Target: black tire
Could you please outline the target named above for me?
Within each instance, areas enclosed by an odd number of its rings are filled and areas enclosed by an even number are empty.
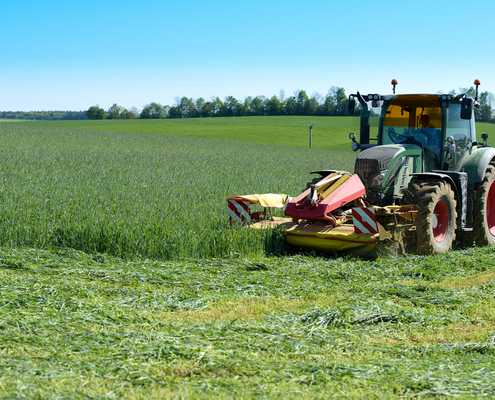
[[[455,195],[450,185],[441,180],[433,181],[434,180],[421,183],[411,183],[408,189],[404,191],[404,201],[409,202],[418,206],[419,210],[416,215],[414,224],[416,229],[417,243],[417,253],[425,255],[439,253],[450,250],[455,237],[456,220],[457,216]]]
[[[486,170],[483,181],[475,185],[476,196],[473,208],[473,213],[474,217],[473,222],[473,235],[474,241],[477,246],[486,246],[495,244],[495,184],[493,184],[495,177],[495,166],[489,165]]]

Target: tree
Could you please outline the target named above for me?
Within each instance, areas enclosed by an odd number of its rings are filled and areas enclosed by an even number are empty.
[[[164,106],[158,103],[154,102],[153,102],[144,106],[144,107],[140,115],[141,118],[163,118],[164,116]]]
[[[148,119],[151,118],[151,112],[149,107],[145,106],[141,112],[140,114],[140,118],[144,119]]]
[[[203,108],[204,108],[206,102],[205,102],[204,98],[200,97],[195,102],[195,107],[199,117],[204,117],[203,112],[204,112]]]
[[[294,93],[296,100],[296,114],[299,115],[308,115],[309,101],[306,91],[302,90],[296,90]]]
[[[236,98],[232,96],[229,96],[224,99],[222,114],[224,116],[240,116],[245,115],[245,109],[242,103],[239,102]]]
[[[168,118],[181,118],[182,116],[181,112],[179,107],[175,106],[171,106],[168,112]]]
[[[295,115],[296,111],[296,105],[297,107],[296,98],[294,97],[288,97],[283,103],[283,110],[286,115]]]
[[[222,116],[223,104],[219,98],[218,96],[216,97],[212,97],[211,101],[213,108],[213,116]]]
[[[335,107],[333,99],[331,95],[329,94],[328,93],[320,107],[320,114],[322,115],[329,116],[334,115],[335,111],[334,109]]]
[[[177,105],[176,103],[176,108],[178,108],[181,117],[184,118],[188,118],[195,117],[199,116],[196,109],[194,101],[192,98],[182,97],[180,100],[176,99]]]
[[[475,98],[476,94],[476,89],[473,87],[469,87],[471,88],[460,88],[459,90],[461,94],[466,94],[471,97],[474,98]]]
[[[131,114],[132,118],[138,118],[140,113],[139,114],[139,110],[134,106],[129,109],[129,113]]]
[[[492,120],[493,110],[492,106],[495,100],[493,94],[485,91],[480,94],[479,99],[480,107],[477,109],[475,109],[475,117],[477,121],[484,122],[489,122]]]
[[[222,105],[222,116],[233,116],[235,108],[237,101],[233,96],[229,96],[224,98],[224,101]]]
[[[493,112],[494,114],[493,106],[495,102],[495,96],[490,92],[481,92],[478,97],[479,107],[474,109],[475,117],[477,121],[482,122],[491,122],[493,118]],[[476,90],[473,86],[469,88],[460,88],[459,90],[460,94],[465,94],[470,97],[475,98],[476,94]],[[448,93],[456,96],[456,92],[453,90]]]
[[[209,101],[210,102],[205,102],[201,109],[200,117],[213,117],[215,114],[215,108],[213,102]]]
[[[332,86],[329,91],[327,95],[330,99],[329,99],[331,103],[332,107],[332,115],[346,115],[347,99],[344,88]]]
[[[264,96],[256,96],[251,102],[249,111],[250,115],[261,116],[265,114],[265,105],[266,97]]]
[[[123,119],[131,119],[132,117],[132,116],[129,110],[125,108],[124,108],[120,114],[120,118]]]
[[[118,105],[115,103],[108,109],[107,114],[107,119],[117,119],[121,117],[121,114],[124,109],[123,107]]]
[[[138,117],[139,115],[139,113],[136,107],[131,107],[129,110],[124,108],[120,114],[120,118],[123,119],[134,119]]]
[[[106,115],[105,110],[96,105],[97,106],[92,106],[86,111],[86,115],[89,119],[94,120],[100,119],[104,119]]]
[[[245,112],[246,110],[246,115],[249,114],[251,108],[252,98],[251,96],[246,96],[248,97],[245,97],[243,105]]]
[[[280,115],[282,112],[282,104],[277,96],[273,95],[271,99],[267,100],[266,103],[265,110],[267,115]]]

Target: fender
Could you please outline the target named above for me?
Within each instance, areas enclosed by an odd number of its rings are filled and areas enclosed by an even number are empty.
[[[415,178],[420,178],[421,181],[432,179],[441,179],[447,182],[451,186],[455,193],[457,199],[458,197],[459,199],[459,190],[455,182],[452,178],[452,177],[446,174],[442,173],[442,171],[435,171],[437,172],[415,173],[411,174],[411,181]]]
[[[440,179],[448,183],[454,192],[456,200],[457,198],[456,206],[458,214],[457,221],[457,227],[464,230],[466,224],[472,220],[472,196],[468,196],[468,178],[467,173],[463,172],[445,171],[438,170],[427,173],[417,173],[411,174],[413,180],[418,177],[422,181],[436,179],[436,180]]]
[[[495,148],[486,147],[480,148],[472,149],[470,153],[466,156],[462,162],[461,166],[468,175],[468,183],[471,184],[482,182],[484,178],[484,175],[488,166],[493,159],[495,159]]]

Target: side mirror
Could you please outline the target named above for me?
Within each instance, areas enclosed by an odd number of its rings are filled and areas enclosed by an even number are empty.
[[[356,102],[355,99],[348,99],[346,111],[347,116],[348,115],[352,115],[354,114]]]
[[[472,117],[473,108],[473,104],[474,102],[472,98],[468,97],[464,97],[462,100],[461,105],[461,119],[470,120]]]

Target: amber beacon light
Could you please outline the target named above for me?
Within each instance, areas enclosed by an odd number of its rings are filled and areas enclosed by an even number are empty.
[[[395,88],[398,83],[399,82],[395,79],[392,79],[391,83],[393,87],[393,94],[395,94]]]
[[[475,100],[478,101],[478,88],[480,84],[480,80],[479,79],[475,79],[474,84],[476,87],[476,93]]]

